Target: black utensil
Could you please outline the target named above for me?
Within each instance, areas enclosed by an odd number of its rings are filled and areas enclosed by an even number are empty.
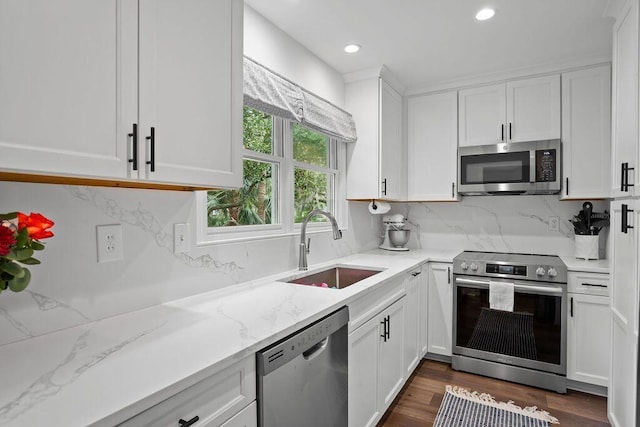
[[[586,220],[587,230],[590,230],[591,226],[591,216],[593,208],[593,206],[591,202],[584,202],[582,206],[583,206],[584,218],[585,216]]]

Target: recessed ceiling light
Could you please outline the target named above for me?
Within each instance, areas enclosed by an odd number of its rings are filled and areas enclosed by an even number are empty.
[[[361,46],[357,44],[348,44],[344,47],[344,51],[347,53],[355,53],[359,51]]]
[[[479,11],[478,11],[476,15],[475,16],[476,20],[483,21],[483,20],[487,20],[491,18],[495,15],[495,10],[490,8],[485,8]]]

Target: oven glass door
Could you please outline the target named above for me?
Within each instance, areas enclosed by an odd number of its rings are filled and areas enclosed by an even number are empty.
[[[553,365],[563,368],[555,372],[562,373],[565,367],[566,326],[564,304],[566,289],[563,285],[504,280],[515,283],[513,312],[489,309],[489,280],[480,280],[476,277],[457,276],[455,280],[455,319],[454,337],[456,349],[462,354],[518,365],[537,368],[541,365]]]
[[[520,152],[496,153],[489,154],[467,155],[461,156],[460,160],[461,174],[461,185],[480,184],[524,183],[530,183],[531,158],[529,151],[518,151]]]

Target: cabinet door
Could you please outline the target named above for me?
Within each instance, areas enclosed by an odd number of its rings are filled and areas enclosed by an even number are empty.
[[[567,379],[608,387],[609,370],[610,342],[611,325],[610,320],[609,297],[580,294],[569,294],[569,306],[567,311],[570,315],[568,320],[567,371]]]
[[[459,91],[459,146],[468,146],[488,144],[494,144],[506,141],[505,120],[506,116],[505,91],[505,84],[498,85],[486,86]]]
[[[347,144],[347,199],[364,199],[381,198],[380,191],[381,185],[379,163],[379,87],[380,83],[378,78],[347,83],[345,87],[345,107],[352,115],[357,127],[358,139],[356,143]]]
[[[428,322],[427,318],[428,306],[428,268],[426,264],[421,267],[421,273],[418,277],[418,282],[420,302],[419,311],[419,358],[423,358],[426,354],[428,349],[428,343],[427,339],[428,333]]]
[[[378,392],[379,398],[379,410],[381,414],[389,407],[404,383],[404,357],[403,359],[404,339],[405,309],[406,298],[403,297],[382,312],[383,319],[386,316],[388,320],[387,332],[388,331],[386,342],[383,338],[379,342],[379,355],[378,376],[379,388]]]
[[[140,0],[140,113],[141,157],[146,162],[155,162],[153,172],[150,164],[143,164],[143,178],[158,182],[224,187],[239,187],[242,183],[242,162],[241,155],[242,139],[242,2],[231,0],[208,1],[204,0]],[[155,132],[155,147],[150,143],[151,127]]]
[[[607,198],[610,192],[610,138],[611,130],[611,77],[610,68],[608,65],[562,74],[562,136],[563,174],[565,178],[561,197],[565,199],[572,198],[582,199],[591,198]]]
[[[403,176],[406,170],[402,165],[402,99],[400,95],[385,82],[381,79],[380,94],[380,166],[381,188],[380,193],[383,198],[393,200],[402,200],[406,198],[403,190],[405,178]]]
[[[373,426],[381,415],[378,408],[378,385],[377,376],[379,361],[379,354],[378,349],[383,329],[381,316],[376,316],[351,333],[349,337],[349,374],[348,383],[349,407],[348,411],[349,421],[349,426]]]
[[[405,285],[406,295],[405,319],[404,326],[405,335],[404,342],[404,360],[405,378],[408,378],[417,366],[421,356],[419,353],[420,337],[421,330],[420,323],[421,296],[420,287],[420,279],[423,269],[419,268],[407,274]]]
[[[135,2],[112,0],[79,0],[45,1],[3,0],[0,4],[0,153],[0,169],[7,171],[84,176],[127,178],[131,171],[127,160],[130,141],[128,135],[137,119],[137,6]]]
[[[560,138],[560,75],[542,77],[520,80],[507,83],[506,88],[507,116],[506,135],[508,142],[518,142],[538,140],[556,139]]]
[[[612,135],[612,166],[611,170],[612,196],[632,196],[640,181],[638,158],[638,31],[638,1],[626,2],[625,9],[614,25],[613,34],[613,93],[612,106],[613,110]],[[636,187],[630,187],[630,191],[621,191],[622,163],[628,163],[629,167],[636,168],[629,174],[629,183],[635,183]]]
[[[457,102],[457,93],[455,91],[445,93],[415,97],[408,99],[408,199],[413,201],[426,200],[442,201],[458,200],[456,188],[457,174],[457,137],[458,129]]]
[[[257,414],[257,404],[255,400],[248,406],[219,427],[258,427]],[[213,424],[211,424],[211,427],[216,426]],[[198,427],[207,427],[205,425]]]
[[[428,318],[427,322],[428,328],[428,352],[448,356],[452,356],[452,264],[448,263],[432,263],[429,267],[428,292]]]
[[[609,418],[614,426],[628,426],[635,425],[636,405],[637,352],[638,322],[638,237],[637,232],[639,225],[640,215],[637,204],[632,200],[618,200],[611,203],[611,236],[612,240],[611,261],[611,351],[610,380],[608,396],[608,406]],[[621,232],[622,210],[624,204],[635,211],[627,214],[628,224],[636,228],[628,229],[626,233]]]

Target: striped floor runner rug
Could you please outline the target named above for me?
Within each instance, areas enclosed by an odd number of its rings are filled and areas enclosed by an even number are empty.
[[[558,420],[545,411],[539,410],[535,407],[520,408],[511,401],[507,402],[496,402],[492,395],[467,390],[463,388],[447,385],[444,398],[437,415],[434,427],[547,427],[551,424],[558,424]]]

